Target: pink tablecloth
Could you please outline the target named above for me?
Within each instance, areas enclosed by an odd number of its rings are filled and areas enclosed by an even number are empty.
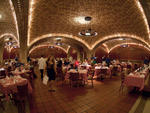
[[[20,72],[18,71],[12,71],[12,74],[17,75],[21,75],[27,73],[31,72],[29,71],[31,70],[25,70]]]
[[[92,66],[90,65],[79,65],[79,67],[83,69],[87,69],[87,70]]]
[[[102,69],[107,69],[107,73],[110,77],[111,75],[111,69],[107,67],[99,67],[101,68],[95,67],[95,71],[94,76],[98,76],[100,73]]]
[[[145,81],[147,74],[137,73],[133,73],[129,74],[129,75],[125,77],[124,84],[124,85],[128,86],[139,87],[140,88],[140,92],[144,87],[145,83]]]
[[[32,93],[32,89],[31,85],[28,80],[19,76],[15,76],[10,78],[7,77],[3,79],[0,79],[0,92],[4,93],[6,97],[7,100],[9,100],[9,98],[8,94],[15,93],[17,93],[17,85],[21,85],[28,84],[28,93]]]
[[[65,76],[65,80],[69,79],[71,71],[73,73],[79,73],[79,76],[82,76],[84,81],[87,81],[88,79],[87,71],[88,72],[87,70],[77,70],[79,71],[73,70],[71,70],[67,72]]]

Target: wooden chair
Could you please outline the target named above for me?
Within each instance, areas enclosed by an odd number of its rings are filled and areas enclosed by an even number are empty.
[[[0,94],[0,106],[4,111],[5,109],[5,108],[3,104],[2,99],[6,97],[2,94],[1,96]]]
[[[0,79],[1,79],[6,77],[6,73],[5,70],[1,70],[0,73]]]
[[[26,85],[21,85],[17,86],[17,88],[18,92],[15,94],[13,94],[13,101],[14,99],[16,106],[17,104],[18,112],[19,113],[25,113],[25,102],[27,98],[28,94],[28,84],[24,84]]]
[[[118,71],[118,67],[116,66],[115,65],[112,69],[111,73],[113,76],[117,75]]]
[[[85,73],[80,73],[79,76],[78,81],[78,85],[81,86],[85,86],[85,82],[86,82],[84,78]]]
[[[89,69],[88,74],[88,80],[91,80],[92,87],[94,87],[93,80],[93,78],[95,73],[95,69]]]
[[[61,67],[57,67],[57,75],[58,81],[59,79],[62,83],[62,87],[64,83],[64,74]]]
[[[139,68],[137,64],[134,64],[134,70],[137,70]]]
[[[86,66],[81,66],[81,69],[86,69]]]
[[[121,83],[119,91],[122,91],[123,92],[124,85],[125,75],[125,71],[123,71],[120,76],[121,78]]]
[[[108,73],[107,74],[108,69],[101,69],[101,73],[103,78],[106,78],[106,76]]]
[[[98,79],[103,80],[105,78],[106,78],[107,73],[107,69],[100,69],[99,73],[98,74],[97,79],[100,80]]]
[[[127,65],[127,67],[128,75],[132,70],[132,69],[131,65]]]
[[[70,87],[73,86],[79,86],[78,81],[79,83],[79,73],[72,73],[71,71],[69,79],[70,83]]]

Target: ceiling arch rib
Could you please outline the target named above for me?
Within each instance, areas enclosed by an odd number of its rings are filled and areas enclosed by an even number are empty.
[[[19,47],[19,42],[17,38],[12,34],[8,33],[7,33],[0,35],[0,39],[7,37],[12,37],[17,43]]]
[[[121,46],[122,45],[133,45],[138,46],[145,49],[150,52],[150,48],[147,47],[142,45],[143,44],[131,43],[120,43],[122,44],[118,44],[111,48],[110,47],[109,53],[112,51],[116,48]]]
[[[107,46],[107,48],[105,47],[108,51],[113,47],[116,45],[124,43],[133,43],[140,44],[144,46],[149,47],[147,45],[142,42],[138,40],[126,37],[118,37],[105,41],[102,45],[102,46],[105,45]],[[100,46],[101,46],[101,45],[100,44]],[[98,45],[98,47],[99,47],[99,46]]]
[[[96,41],[94,45],[93,43],[93,46],[90,48],[95,49],[96,48],[101,44],[109,40],[110,40],[123,37],[125,38],[129,38],[133,39],[138,40],[144,44],[148,46],[146,47],[150,47],[149,43],[144,40],[141,38],[135,35],[130,34],[118,33],[119,34],[115,34],[103,37],[102,39]]]
[[[28,24],[28,34],[27,39],[28,37],[27,44],[28,45],[29,45],[30,37],[30,32],[32,25],[31,26],[33,13],[34,9],[34,6],[35,0],[31,0],[29,4],[29,8],[28,21],[29,21]]]
[[[44,47],[48,47],[53,46],[53,47],[58,48],[62,50],[67,54],[69,49],[69,47],[67,50],[62,47],[54,45],[50,45],[42,44],[44,45],[39,45],[34,47],[30,50],[29,51],[29,55],[35,50],[38,48]]]
[[[150,1],[148,0],[139,0],[142,6],[145,13],[146,18],[147,16],[147,20],[149,24],[150,27],[150,14],[149,16],[150,8]]]
[[[75,36],[64,34],[48,34],[41,36],[37,38],[35,39],[37,40],[32,41],[32,44],[31,42],[29,46],[28,44],[29,50],[31,48],[36,44],[43,40],[45,40],[49,38],[59,37],[63,37],[62,38],[70,40],[70,44],[73,43],[71,44],[75,43],[79,45],[78,46],[80,45],[83,49],[88,50],[89,50],[90,47],[89,46],[86,42],[79,38]]]
[[[1,0],[0,3],[0,38],[4,37],[2,36],[10,35],[15,39],[18,44],[19,44],[18,38],[19,39],[18,33],[18,29],[16,17],[16,14],[11,0]]]
[[[102,48],[108,53],[109,53],[109,49],[107,45],[105,43],[102,44],[105,48],[106,49]]]
[[[15,24],[17,35],[18,41],[17,41],[19,46],[20,46],[19,39],[19,35],[18,24],[15,10],[13,4],[11,0],[9,0],[9,2],[13,16]]]
[[[67,44],[63,45],[65,44],[61,45],[58,45],[52,42],[45,40],[41,40],[43,41],[38,42],[33,45],[28,49],[28,53],[33,49],[37,47],[44,46],[44,45],[50,47],[58,47],[62,48],[67,52],[70,46],[66,45]]]
[[[109,49],[107,45],[108,44],[103,43],[103,44],[96,48],[94,51],[95,52],[100,49],[101,50],[105,51],[108,55],[109,51]]]
[[[93,0],[83,1],[79,0],[73,1],[75,0],[64,1],[66,0],[55,0],[51,1],[43,0],[38,0],[38,2],[35,0],[31,0],[30,3],[29,17],[28,32],[28,46],[32,45],[33,42],[39,39],[35,39],[41,37],[50,32],[53,34],[67,34],[67,35],[71,34],[71,36],[76,37],[83,43],[86,42],[85,45],[91,50],[96,46],[99,41],[104,40],[105,37],[110,36],[110,34],[114,34],[115,35],[119,33],[123,33],[128,35],[132,34],[141,38],[142,40],[149,41],[149,30],[147,20],[144,13],[143,9],[141,6],[140,2],[137,0],[115,0],[117,1],[111,0],[103,1]],[[84,29],[85,29],[84,25],[77,24],[74,20],[75,17],[79,17],[80,16],[91,16],[92,18],[92,22],[89,26],[88,24],[87,27],[91,26],[94,30],[98,32],[98,34],[95,38],[91,37],[88,38],[79,36],[78,33]],[[93,7],[89,10],[85,10],[85,9],[89,9],[89,7]],[[39,16],[38,12],[42,14]],[[79,7],[79,4],[83,4],[82,6],[80,5]],[[119,6],[121,5],[122,7]],[[72,6],[70,7],[67,6]],[[62,17],[60,18],[57,17]]]
[[[142,16],[144,20],[147,31],[147,32],[150,40],[150,34],[148,33],[150,33],[148,21],[145,14],[144,10],[139,0],[135,0],[137,5],[137,6],[141,12]]]
[[[32,45],[40,40],[44,39],[48,37],[57,37],[55,36],[61,37],[72,38],[70,39],[76,40],[84,45],[90,50],[92,50],[99,46],[100,44],[108,40],[115,39],[116,37],[119,38],[117,37],[121,38],[119,37],[125,37],[135,39],[140,41],[149,47],[150,47],[149,43],[144,40],[141,38],[135,35],[126,34],[120,33],[112,35],[111,35],[104,37],[101,39],[95,42],[95,44],[93,44],[93,46],[88,45],[85,41],[75,36],[64,34],[48,34],[41,36],[37,38],[33,41],[32,42],[29,46],[29,47],[32,46]]]

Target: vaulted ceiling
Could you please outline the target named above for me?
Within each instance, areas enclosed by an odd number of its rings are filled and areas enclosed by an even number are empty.
[[[85,48],[91,50],[103,45],[104,44],[106,48],[110,49],[118,44],[125,43],[134,43],[141,44],[149,48],[150,42],[149,38],[150,38],[149,32],[150,14],[150,1],[148,0],[132,0],[25,0],[29,2],[27,2],[20,0],[0,0],[0,35],[2,38],[3,34],[12,34],[19,41],[23,41],[19,39],[26,39],[25,43],[27,43],[28,47],[31,48],[39,45],[48,43],[55,44],[55,39],[61,36],[62,42],[66,44],[65,48],[71,46],[75,47],[81,50]],[[99,34],[96,36],[80,36],[79,32],[85,29],[89,29],[90,28],[97,32]],[[89,15],[92,19],[90,23],[83,24],[76,20],[76,18],[81,17],[85,17]],[[120,38],[126,38],[126,40],[116,40]]]
[[[13,5],[11,1],[9,0],[0,0],[0,38],[1,38],[5,35],[10,35],[15,38],[18,39],[17,31],[16,28],[17,30],[16,26],[17,28],[16,23],[14,17],[14,12],[15,14],[13,7],[12,7]]]

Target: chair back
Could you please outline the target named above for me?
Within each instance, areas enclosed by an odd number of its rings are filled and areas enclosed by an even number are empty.
[[[118,73],[118,67],[116,66],[114,66],[111,71],[112,75],[117,75]]]
[[[127,65],[127,69],[131,69],[131,65]]]
[[[6,73],[5,70],[1,70],[0,73],[0,79],[1,79],[6,77]]]
[[[2,99],[5,98],[0,96],[0,106],[4,111],[5,109],[5,108],[3,104]]]
[[[96,69],[91,69],[91,67],[88,71],[88,75],[93,76],[94,76],[95,70]]]
[[[58,67],[56,68],[57,72],[57,76],[60,77],[63,75],[62,67]]]
[[[138,69],[138,65],[136,64],[134,64],[134,70]]]
[[[124,67],[123,65],[120,65],[121,69],[122,72]]]
[[[118,71],[118,67],[116,66],[114,66],[112,70],[113,72],[117,72]]]
[[[107,74],[107,69],[100,69],[100,73],[103,74]]]
[[[18,85],[17,87],[18,93],[17,93],[19,97],[24,98],[28,95],[28,84],[24,84],[26,85]]]
[[[62,73],[62,68],[61,67],[57,67],[57,73]]]
[[[8,76],[11,77],[9,76],[14,76],[12,72],[8,72]]]
[[[86,66],[82,66],[82,69],[87,69],[87,67]]]
[[[125,78],[125,72],[124,70],[121,74],[121,83],[123,83]]]
[[[1,70],[0,73],[0,75],[6,75],[5,70]]]
[[[69,79],[73,81],[77,81],[79,78],[79,73],[72,73],[71,71]]]

